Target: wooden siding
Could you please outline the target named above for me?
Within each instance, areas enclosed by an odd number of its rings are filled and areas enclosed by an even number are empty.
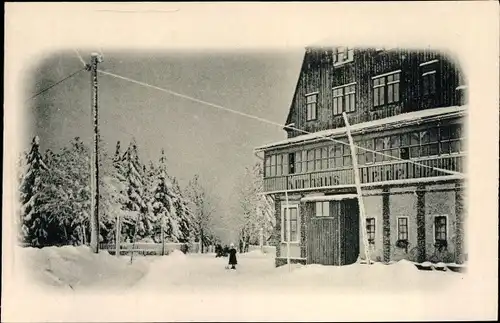
[[[354,61],[338,66],[333,66],[331,49],[308,49],[305,55],[302,68],[287,119],[287,123],[295,123],[296,128],[310,132],[314,132],[327,129],[343,127],[344,123],[341,115],[334,116],[332,108],[333,95],[332,88],[338,86],[356,82],[356,110],[347,115],[352,124],[379,119],[407,112],[443,106],[459,105],[456,87],[464,83],[460,70],[450,59],[443,54],[429,50],[423,51],[397,50],[377,51],[373,49],[356,49],[354,53]],[[401,69],[400,88],[400,101],[395,104],[387,104],[381,108],[373,108],[373,98],[372,77]],[[437,94],[432,97],[424,97],[421,88],[421,75],[424,68],[419,64],[436,60],[436,80]],[[314,92],[318,92],[317,111],[317,120],[306,121],[305,95]],[[304,134],[298,131],[287,131],[289,138]]]
[[[329,265],[345,265],[354,263],[357,259],[359,254],[359,218],[357,204],[357,200],[348,200],[344,201],[330,201],[330,217],[316,217],[314,213],[314,203],[308,203],[307,210],[312,213],[307,215],[307,263]]]
[[[271,192],[288,190],[290,191],[304,189],[350,186],[355,186],[352,168],[339,170],[326,170],[300,174],[296,174],[277,177],[264,178],[264,192]],[[405,161],[398,161],[379,164],[372,164],[359,166],[361,184],[379,183],[388,184],[392,181],[427,178],[432,178],[446,175],[450,175],[437,170]],[[458,172],[464,172],[464,155],[450,155],[418,160],[418,162],[424,165],[448,170]]]

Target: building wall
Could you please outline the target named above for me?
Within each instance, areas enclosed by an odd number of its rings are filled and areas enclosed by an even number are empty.
[[[389,195],[390,205],[390,233],[391,259],[396,261],[405,258],[407,259],[411,250],[417,246],[417,196],[413,193],[407,193],[403,194]],[[407,249],[399,248],[395,245],[398,239],[398,216],[408,216],[408,237],[409,245]]]
[[[373,196],[365,196],[363,200],[365,208],[366,218],[375,218],[375,243],[370,245],[369,246],[370,259],[374,261],[382,261],[383,257],[383,234],[382,199],[382,195],[377,195]],[[360,232],[360,254],[361,258],[364,258],[365,252],[365,247],[362,233]],[[380,193],[380,191],[370,191],[366,194]],[[360,227],[363,224],[360,223]]]
[[[306,52],[289,114],[286,123],[294,123],[297,128],[312,132],[333,128],[342,127],[344,123],[341,115],[334,116],[332,109],[333,93],[331,88],[356,82],[356,110],[347,114],[351,124],[362,122],[367,115],[376,114],[383,118],[392,113],[396,114],[442,106],[459,105],[456,87],[464,83],[459,67],[448,57],[440,53],[427,50],[423,51],[403,50],[395,49],[380,51],[373,49],[354,49],[354,61],[335,67],[332,60],[332,48],[310,48]],[[382,108],[373,109],[373,90],[372,77],[390,72],[401,69],[400,92],[400,102],[393,104],[387,104]],[[435,65],[437,71],[436,78],[437,95],[423,97],[421,87],[421,75],[425,68],[419,65],[425,62],[429,62],[435,59],[439,60]],[[317,119],[312,121],[306,121],[306,105],[305,94],[318,92],[317,103]],[[289,137],[293,137],[303,134],[292,130],[287,132]]]
[[[466,257],[467,250],[463,233],[463,223],[466,219],[466,211],[460,211],[462,205],[456,197],[463,193],[463,188],[456,192],[456,186],[461,186],[460,182],[447,184],[430,184],[424,185],[365,190],[363,200],[367,218],[375,217],[375,243],[370,246],[370,257],[372,261],[388,262],[404,259],[419,262],[425,261],[440,262],[463,262]],[[291,258],[302,259],[307,258],[307,211],[302,202],[299,208],[299,225],[300,243],[291,244]],[[447,215],[447,250],[443,252],[436,252],[434,245],[434,215]],[[285,201],[276,198],[276,225],[273,235],[273,244],[276,248],[277,265],[284,262],[278,258],[286,258],[287,250],[286,244],[281,242],[281,206]],[[398,216],[408,216],[408,233],[409,245],[407,250],[395,246],[398,239]],[[422,222],[418,220],[418,213],[423,215],[423,227],[421,231],[425,236],[419,249],[418,230]],[[360,231],[360,258],[365,259],[363,238]],[[305,194],[298,196],[290,196],[289,201],[298,202]],[[424,255],[418,258],[423,246]],[[386,221],[384,221],[384,212],[386,212]]]
[[[456,224],[456,214],[455,210],[456,206],[455,195],[455,191],[446,191],[444,192],[429,192],[425,194],[426,216],[426,258],[430,260],[448,262],[455,261],[455,254]],[[447,253],[439,254],[434,246],[434,215],[447,215]],[[429,189],[438,189],[442,187],[430,186]]]

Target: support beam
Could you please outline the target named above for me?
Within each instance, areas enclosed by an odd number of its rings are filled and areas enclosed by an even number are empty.
[[[424,262],[426,258],[426,236],[425,201],[425,186],[419,186],[416,193],[417,195],[417,238],[418,258],[418,262]]]
[[[391,238],[390,221],[390,191],[388,187],[383,187],[382,206],[383,230],[383,258],[384,262],[389,263],[391,256],[391,241],[390,236]]]
[[[371,264],[369,245],[367,238],[366,225],[366,218],[362,192],[361,187],[359,171],[357,160],[357,150],[354,144],[350,129],[350,125],[347,116],[348,115],[343,111],[343,116],[345,124],[350,147],[353,167],[355,183],[357,192],[357,198],[359,206],[360,222],[361,229],[364,248],[365,257],[368,264]]]
[[[456,183],[455,192],[455,205],[456,211],[455,209],[456,219],[456,230],[455,253],[455,261],[459,264],[463,264],[465,261],[465,249],[464,242],[465,244],[464,233],[464,221],[465,223],[464,214],[465,216],[464,207],[464,191],[461,187],[462,183]]]

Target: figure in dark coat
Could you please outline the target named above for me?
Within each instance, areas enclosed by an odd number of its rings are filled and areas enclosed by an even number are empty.
[[[237,264],[237,260],[236,255],[237,252],[234,246],[235,245],[231,243],[229,253],[229,265],[231,265],[231,269],[236,269],[235,265]]]

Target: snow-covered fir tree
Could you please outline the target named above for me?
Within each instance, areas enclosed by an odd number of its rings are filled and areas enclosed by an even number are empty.
[[[120,170],[123,170],[120,161],[121,157],[120,152],[120,143],[118,141],[114,157],[112,159],[102,145],[100,149],[100,165],[99,186],[100,198],[99,202],[100,222],[100,240],[107,243],[116,240],[116,220],[124,214],[124,207],[128,198],[126,191],[125,178]]]
[[[40,152],[40,140],[37,135],[32,141],[30,150],[26,157],[26,172],[23,177],[20,186],[21,218],[21,231],[24,242],[35,245],[41,245],[45,243],[48,235],[48,230],[47,225],[46,214],[40,211],[40,206],[44,203],[43,198],[43,183],[47,176],[48,169]]]
[[[175,177],[172,177],[171,181],[174,195],[173,204],[177,214],[178,220],[179,230],[181,234],[179,238],[178,237],[179,242],[190,242],[194,240],[193,231],[193,218],[192,211],[189,206],[189,201],[184,195],[181,190],[180,186]]]
[[[133,140],[121,159],[127,190],[127,199],[125,203],[125,212],[122,223],[123,232],[128,241],[135,241],[136,237],[141,238],[147,235],[146,227],[148,227],[147,219],[145,215],[147,211],[147,205],[144,196],[144,185],[142,172],[143,168],[139,161],[137,145],[136,146],[135,140]]]
[[[157,231],[160,236],[161,241],[161,230],[163,229],[165,236],[165,240],[173,242],[178,242],[182,237],[182,232],[180,231],[178,214],[174,202],[177,198],[174,191],[172,183],[168,175],[166,167],[166,161],[164,152],[162,149],[156,179],[154,183],[154,196],[152,204],[154,217],[159,220],[159,227],[157,227]]]
[[[202,242],[202,253],[205,247],[211,243],[210,234],[210,230],[211,218],[214,211],[215,210],[213,201],[209,197],[204,187],[200,183],[198,175],[195,175],[188,185],[187,190],[187,195],[192,209],[193,221],[193,232],[197,238],[196,240]]]

